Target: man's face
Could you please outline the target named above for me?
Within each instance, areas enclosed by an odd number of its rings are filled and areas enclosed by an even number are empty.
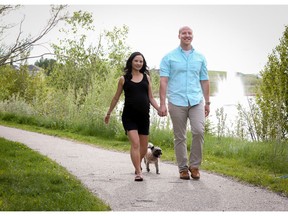
[[[191,29],[187,27],[185,27],[181,29],[178,36],[181,42],[181,44],[186,45],[190,45],[193,39],[193,33]]]

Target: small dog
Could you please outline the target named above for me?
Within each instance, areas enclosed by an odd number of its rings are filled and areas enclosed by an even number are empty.
[[[156,168],[156,174],[160,174],[159,169],[159,159],[162,154],[162,149],[159,147],[154,146],[153,144],[149,142],[147,152],[144,158],[144,164],[145,162],[147,172],[150,172],[149,164],[152,163],[154,163]]]

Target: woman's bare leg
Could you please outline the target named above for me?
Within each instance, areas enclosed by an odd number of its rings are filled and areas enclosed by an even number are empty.
[[[141,174],[141,164],[140,145],[140,139],[137,130],[129,130],[127,134],[131,145],[130,150],[130,156],[135,169],[137,175]]]

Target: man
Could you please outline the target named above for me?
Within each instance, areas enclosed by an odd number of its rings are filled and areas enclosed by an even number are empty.
[[[205,57],[198,52],[192,47],[193,33],[191,27],[185,26],[180,28],[178,37],[180,40],[180,45],[162,58],[160,66],[160,109],[159,116],[167,116],[166,95],[167,92],[169,114],[173,123],[174,141],[174,147],[179,171],[181,179],[190,180],[188,169],[191,173],[191,177],[194,179],[200,179],[199,166],[201,165],[202,157],[202,148],[204,140],[205,117],[209,116],[210,108],[210,100],[209,102],[210,86]],[[187,119],[189,119],[192,133],[192,143],[190,149],[189,162],[187,156],[186,132],[187,128]]]

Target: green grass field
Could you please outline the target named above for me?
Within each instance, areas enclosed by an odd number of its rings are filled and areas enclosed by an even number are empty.
[[[35,152],[24,145],[19,143],[8,141],[0,137],[0,211],[109,211],[111,208],[94,195],[77,179],[61,166],[49,159]]]

